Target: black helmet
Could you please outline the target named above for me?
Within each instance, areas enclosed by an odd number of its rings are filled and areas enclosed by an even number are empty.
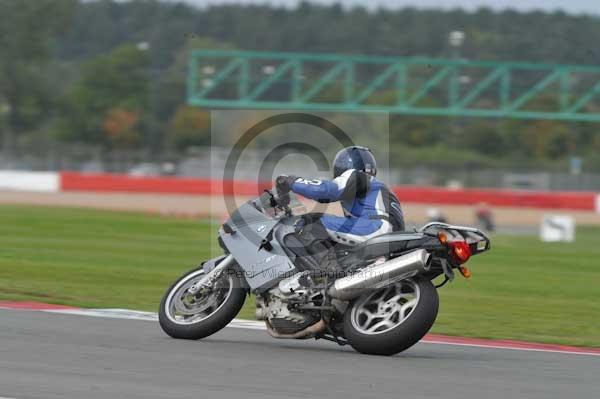
[[[377,172],[377,168],[375,159],[369,148],[358,146],[352,146],[343,149],[337,153],[333,162],[333,169],[334,179],[349,169],[354,169],[362,171],[372,176],[375,176]]]

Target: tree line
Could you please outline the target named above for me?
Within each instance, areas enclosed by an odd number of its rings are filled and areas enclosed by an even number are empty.
[[[316,52],[408,56],[453,57],[457,50],[448,44],[448,32],[459,30],[465,34],[459,57],[482,60],[546,62],[597,65],[600,61],[600,18],[591,16],[574,16],[561,13],[494,11],[483,8],[474,12],[409,9],[368,11],[359,7],[346,9],[338,5],[326,6],[303,3],[292,9],[253,5],[224,5],[198,9],[182,3],[150,1],[0,0],[0,128],[3,132],[2,149],[46,145],[63,142],[92,144],[107,150],[126,148],[144,148],[153,153],[169,150],[179,151],[209,143],[209,117],[206,110],[185,105],[185,86],[189,51],[196,48]],[[391,150],[401,162],[435,162],[442,157],[450,162],[489,166],[564,168],[571,156],[584,157],[584,170],[600,170],[600,135],[595,123],[440,118],[407,116],[391,116]]]

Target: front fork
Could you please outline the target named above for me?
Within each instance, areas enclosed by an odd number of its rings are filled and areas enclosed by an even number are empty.
[[[209,289],[213,286],[214,282],[220,278],[223,271],[233,264],[235,260],[234,259],[233,255],[229,254],[222,259],[219,263],[206,273],[204,277],[200,280],[195,283],[189,288],[188,292],[194,296],[200,289],[205,288]]]

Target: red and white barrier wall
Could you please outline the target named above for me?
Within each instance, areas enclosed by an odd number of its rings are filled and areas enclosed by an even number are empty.
[[[13,171],[0,171],[0,190],[32,191],[43,192],[55,192],[60,191],[60,173],[52,172],[35,172]]]
[[[113,174],[84,174],[76,172],[40,172],[0,171],[0,190],[9,190],[43,192],[67,192],[72,191],[148,193],[202,195],[206,196],[215,195],[219,196],[226,195],[252,196],[271,186],[270,182],[259,183],[248,181],[227,181],[193,178],[161,177],[137,177]],[[451,205],[473,205],[484,202],[492,206],[549,209],[562,209],[600,212],[600,193],[586,192],[554,192],[488,189],[451,189],[431,187],[405,186],[396,186],[393,190],[403,202],[412,203]]]

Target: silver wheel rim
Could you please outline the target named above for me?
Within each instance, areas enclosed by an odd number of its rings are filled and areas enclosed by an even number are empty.
[[[190,293],[190,287],[200,285],[206,278],[203,270],[199,270],[189,274],[179,282],[170,292],[165,303],[165,312],[168,319],[174,323],[182,325],[188,325],[197,323],[207,319],[213,315],[226,303],[232,292],[233,288],[233,276],[225,274],[216,280],[212,287],[205,287],[195,294]]]
[[[356,330],[363,334],[371,335],[385,333],[399,326],[410,317],[419,302],[420,294],[419,286],[412,280],[408,279],[396,283],[389,286],[366,295],[358,300],[354,305],[351,312],[351,323]]]

